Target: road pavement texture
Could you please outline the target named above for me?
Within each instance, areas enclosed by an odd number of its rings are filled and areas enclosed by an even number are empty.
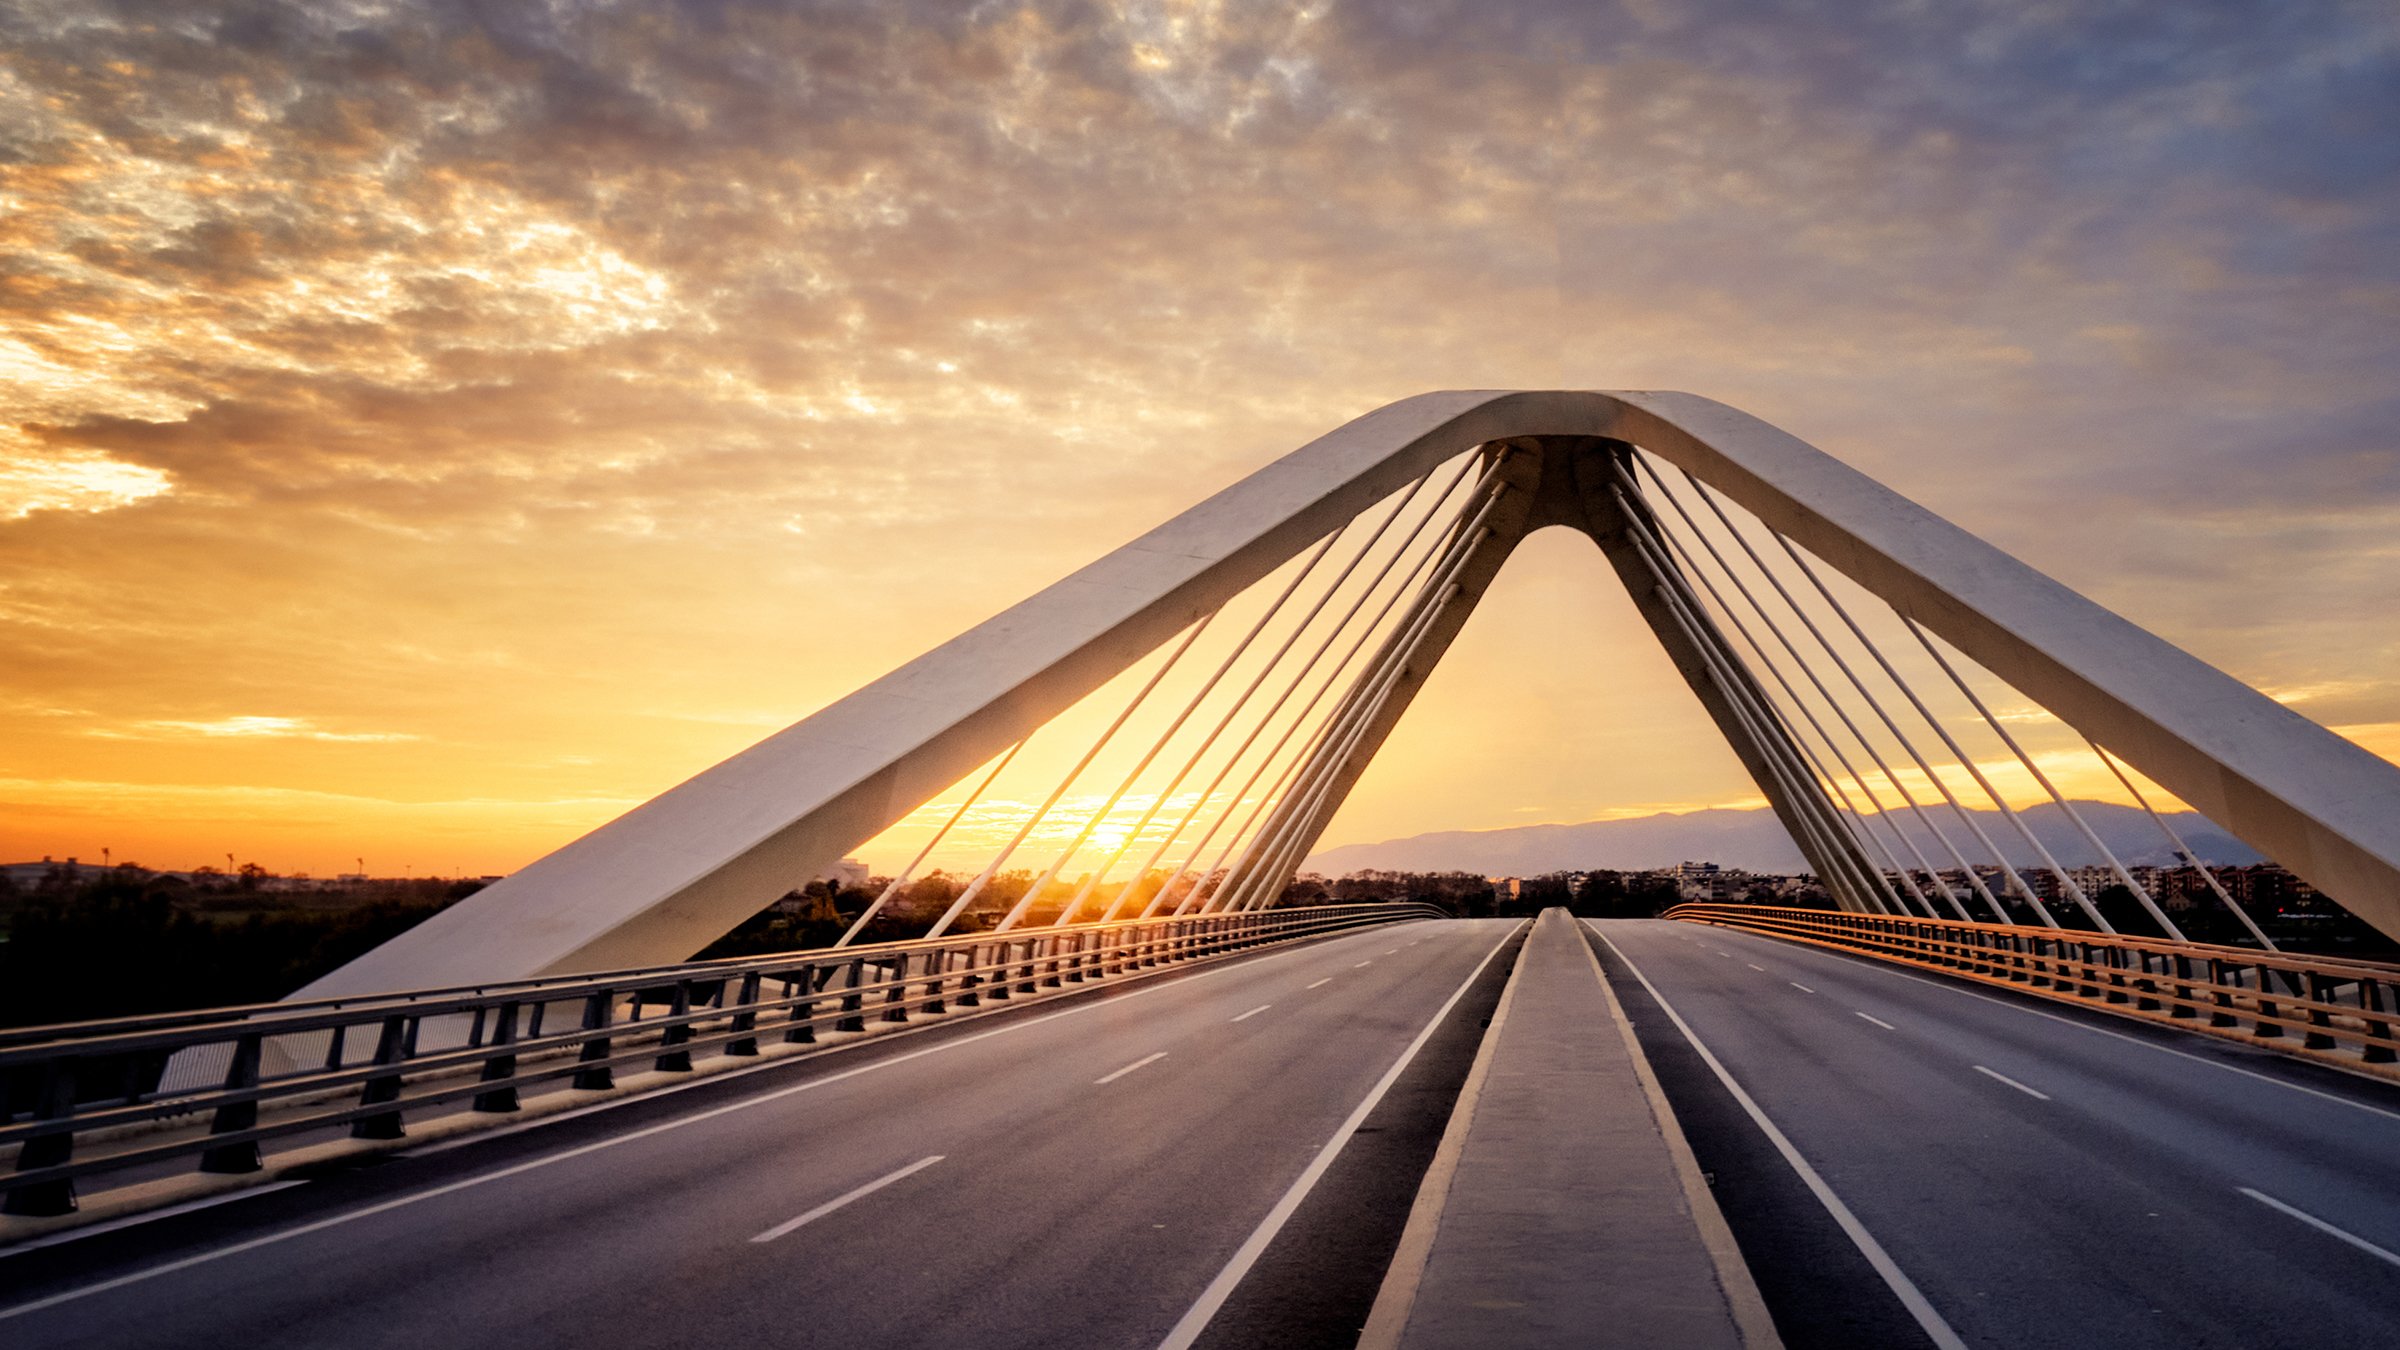
[[[1354,1336],[1508,965],[1520,921],[1419,923],[1346,935],[960,1028],[887,1039],[838,1055],[516,1132],[461,1141],[301,1186],[0,1256],[0,1341],[15,1350],[54,1346],[443,1347],[653,1343],[938,1346],[1194,1345],[1218,1316],[1259,1318],[1255,1291],[1288,1299],[1313,1286]],[[1382,1232],[1381,1250],[1339,1250],[1328,1272],[1268,1268],[1277,1255],[1309,1261],[1277,1240],[1344,1214]],[[1359,1137],[1390,1098],[1435,1121],[1415,1156],[1386,1150],[1372,1175],[1342,1167],[1344,1153],[1375,1160],[1376,1143]]]
[[[659,1342],[987,1347],[1348,1345],[1362,1325],[1512,960],[1515,921],[1419,924],[1347,935],[946,1028],[937,1024],[826,1056],[401,1154],[381,1164],[0,1253],[0,1343],[16,1350],[55,1346],[608,1346]],[[1788,1346],[2312,1346],[2400,1344],[2400,1091],[2252,1050],[1978,989],[1793,944],[1686,924],[1596,924],[1602,961]]]
[[[1831,952],[1732,931],[1651,920],[1592,924],[1616,987],[1789,1346],[2258,1347],[2400,1344],[2400,1091],[2259,1051],[1962,985]]]

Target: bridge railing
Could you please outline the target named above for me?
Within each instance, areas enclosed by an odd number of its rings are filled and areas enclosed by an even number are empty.
[[[696,1056],[758,1056],[762,1039],[805,1045],[827,1032],[864,1032],[869,1018],[890,1022],[1017,998],[1113,975],[1399,920],[1449,916],[1428,904],[1328,906],[1118,921],[835,948],[364,997],[218,1008],[0,1031],[0,1150],[15,1148],[14,1170],[0,1173],[0,1212],[30,1216],[72,1212],[78,1178],[194,1159],[202,1172],[247,1173],[261,1169],[263,1141],[344,1130],[355,1139],[398,1140],[409,1115],[465,1102],[473,1113],[516,1112],[526,1088],[613,1089],[619,1070],[691,1071]]]
[[[1669,919],[1734,928],[1856,953],[2070,1001],[2092,1002],[2126,1013],[2397,1078],[2394,1023],[2400,1020],[2400,965],[2081,931],[1746,905],[1683,904],[1666,911]]]

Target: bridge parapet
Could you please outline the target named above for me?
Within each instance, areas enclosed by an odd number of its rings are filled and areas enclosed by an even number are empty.
[[[2400,1019],[2400,965],[2075,930],[1728,904],[1684,904],[1667,911],[1668,919],[1732,928],[1849,952],[2222,1037],[2400,1082],[2400,1053],[2393,1028]]]
[[[259,1174],[266,1144],[343,1130],[364,1149],[402,1140],[407,1118],[447,1108],[503,1120],[534,1090],[609,1091],[627,1071],[692,1072],[696,1059],[760,1057],[762,1042],[791,1046],[1173,965],[1380,924],[1448,915],[1429,904],[1395,903],[1171,916],[842,947],[383,995],[211,1009],[0,1031],[0,1148],[15,1149],[14,1171],[0,1173],[0,1213],[52,1217],[75,1211],[78,1180],[196,1158],[201,1173]]]

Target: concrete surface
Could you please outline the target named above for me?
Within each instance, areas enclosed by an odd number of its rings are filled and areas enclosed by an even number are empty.
[[[1392,1341],[1405,1350],[1519,1350],[1563,1346],[1683,1347],[1687,1350],[1759,1350],[1776,1345],[1766,1314],[1668,1112],[1655,1109],[1636,1055],[1582,934],[1561,909],[1551,909],[1534,924],[1486,1048],[1488,1070],[1458,1107],[1465,1122],[1448,1176],[1433,1214],[1431,1242],[1410,1289],[1407,1269],[1396,1269],[1386,1297],[1407,1299],[1405,1320]],[[1385,1344],[1373,1322],[1362,1346]]]

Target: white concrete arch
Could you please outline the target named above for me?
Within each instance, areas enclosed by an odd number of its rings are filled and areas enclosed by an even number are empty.
[[[1335,429],[1010,609],[519,871],[299,992],[317,997],[676,961],[698,950],[802,877],[817,873],[1373,503],[1460,452],[1513,440],[1540,455],[1587,459],[1611,441],[1633,444],[1678,466],[1879,596],[2229,830],[2385,931],[2400,936],[2400,771],[1786,433],[1737,410],[1690,394],[1642,391],[1440,391],[1400,400]],[[1523,529],[1571,523],[1609,542],[1588,474],[1555,462],[1481,574],[1487,581]],[[1405,694],[1358,751],[1313,827],[1319,829],[1406,702]],[[1788,824],[1805,805],[1761,779]],[[1713,697],[1678,653],[1704,703]],[[1674,649],[1652,603],[1644,611]],[[1417,660],[1429,667],[1448,635]],[[1762,768],[1736,737],[1755,778]]]

